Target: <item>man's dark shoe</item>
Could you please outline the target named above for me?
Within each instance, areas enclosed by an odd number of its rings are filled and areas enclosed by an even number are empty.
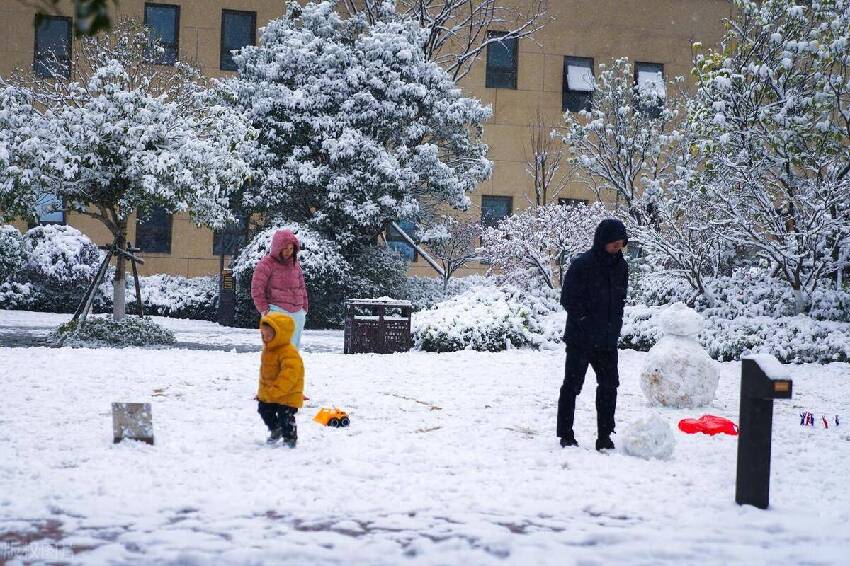
[[[607,450],[611,450],[615,449],[614,444],[609,436],[603,436],[596,440],[596,451]]]
[[[270,435],[267,440],[266,439],[267,444],[273,444],[282,438],[282,431],[280,428],[276,428],[270,431]]]
[[[568,433],[570,434],[564,436],[560,438],[560,446],[563,448],[573,446],[579,446],[575,438],[573,433]]]

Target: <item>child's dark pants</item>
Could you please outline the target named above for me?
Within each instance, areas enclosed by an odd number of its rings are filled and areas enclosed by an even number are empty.
[[[284,440],[297,440],[297,429],[295,421],[295,414],[298,409],[284,405],[259,401],[258,406],[258,412],[266,425],[270,431],[280,427],[282,434]]]

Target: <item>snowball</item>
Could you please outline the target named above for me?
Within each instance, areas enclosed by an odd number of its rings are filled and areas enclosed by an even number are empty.
[[[663,336],[650,351],[644,368],[640,377],[642,391],[651,405],[680,408],[692,408],[706,406],[714,399],[719,378],[715,363],[697,341],[693,338],[677,336]]]
[[[653,413],[646,417],[642,417],[625,428],[622,434],[622,441],[621,445],[624,452],[629,455],[646,459],[656,458],[666,460],[672,456],[675,440],[673,432],[669,424],[661,417]]]
[[[704,320],[701,315],[681,302],[677,302],[663,311],[659,317],[661,328],[665,336],[697,336],[702,331]]]

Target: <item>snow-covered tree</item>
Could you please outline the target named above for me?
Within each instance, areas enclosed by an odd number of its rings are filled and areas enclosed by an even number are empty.
[[[716,223],[716,209],[698,183],[698,173],[701,166],[698,153],[694,149],[694,141],[688,127],[671,132],[665,155],[669,168],[644,190],[635,201],[635,208],[643,223],[629,219],[630,240],[639,246],[645,266],[684,279],[698,295],[702,295],[711,306],[715,305],[715,299],[707,283],[708,279],[720,275],[734,253],[734,246],[724,239]]]
[[[44,80],[18,73],[0,92],[0,210],[7,217],[18,215],[33,218],[39,198],[48,192],[69,209],[97,219],[109,229],[115,246],[125,248],[129,215],[160,207],[171,213],[187,211],[195,221],[217,228],[233,218],[229,210],[231,194],[247,178],[248,168],[239,149],[252,134],[246,123],[216,91],[207,87],[197,69],[182,64],[166,69],[148,64],[151,44],[147,29],[129,20],[119,23],[111,33],[83,39],[74,54],[71,79]],[[124,315],[124,257],[118,256],[114,290],[114,319]]]
[[[566,132],[563,139],[569,148],[570,165],[578,178],[601,199],[607,194],[616,198],[618,207],[623,205],[635,223],[645,223],[635,203],[642,190],[660,181],[659,177],[669,168],[665,158],[673,122],[678,114],[676,97],[669,96],[664,77],[655,73],[640,75],[636,85],[630,61],[624,57],[613,61],[608,65],[599,65],[600,73],[596,78],[590,111],[568,112],[564,116]]]
[[[478,256],[476,243],[481,233],[481,225],[476,222],[465,221],[449,215],[443,215],[421,235],[421,241],[427,245],[432,255],[438,260],[443,271],[442,277],[443,293],[447,291],[450,279],[456,272]]]
[[[689,106],[689,121],[706,163],[699,182],[718,211],[718,226],[729,241],[750,243],[794,289],[798,312],[803,312],[823,276],[834,272],[850,239],[850,31],[850,3],[846,0],[816,0],[804,3],[789,0],[735,1],[736,13],[718,50],[696,55],[695,70],[699,88]]]
[[[519,39],[530,37],[553,19],[548,14],[548,0],[393,0],[343,0],[342,4],[349,13],[364,15],[370,23],[384,21],[388,15],[415,22],[425,31],[425,40],[420,44],[427,60],[435,62],[447,71],[455,82],[465,77],[490,44],[508,39]],[[495,35],[487,33],[499,29],[503,34]]]
[[[551,199],[555,199],[566,186],[570,177],[561,169],[564,164],[565,148],[561,138],[546,121],[538,108],[535,121],[529,124],[529,146],[526,150],[526,172],[533,181],[534,201],[528,203],[538,206],[545,205]]]
[[[422,208],[445,204],[463,210],[470,204],[466,194],[490,174],[491,163],[485,157],[486,147],[481,141],[482,123],[491,113],[476,100],[463,97],[448,73],[424,56],[425,34],[415,21],[394,19],[390,2],[383,6],[384,17],[370,23],[361,15],[343,18],[333,2],[309,3],[302,7],[290,1],[285,16],[267,24],[257,47],[250,46],[234,57],[240,72],[229,86],[260,134],[257,148],[252,153],[254,180],[246,186],[240,209],[252,212],[268,212],[308,225],[352,250],[373,244],[388,222],[400,218],[417,220]]]
[[[570,205],[549,204],[544,206],[532,207],[502,219],[496,226],[486,229],[482,235],[481,256],[491,263],[490,273],[497,274],[502,281],[523,288],[538,286],[542,284],[552,289],[560,288],[563,275],[574,257],[592,246],[595,229],[601,220],[612,215],[601,203],[596,202],[589,205],[580,204]]]

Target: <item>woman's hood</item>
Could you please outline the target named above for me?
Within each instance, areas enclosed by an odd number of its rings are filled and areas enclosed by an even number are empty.
[[[275,232],[272,239],[270,254],[273,258],[277,259],[280,257],[280,253],[283,247],[288,244],[293,244],[293,251],[297,253],[300,248],[300,244],[296,235],[290,229],[283,229]]]

